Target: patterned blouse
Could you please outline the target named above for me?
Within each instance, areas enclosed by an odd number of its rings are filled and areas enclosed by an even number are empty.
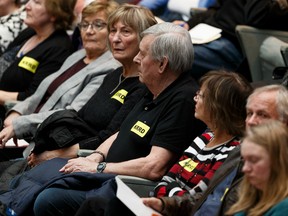
[[[213,139],[213,134],[210,132],[205,132],[200,136],[194,139],[191,145],[185,150],[183,154],[179,160],[169,171],[162,179],[159,184],[155,188],[155,196],[159,197],[166,196],[170,197],[174,195],[182,196],[184,194],[189,192],[193,196],[200,193],[203,193],[207,188],[209,181],[213,176],[216,170],[220,167],[227,157],[230,151],[232,151],[240,142],[238,138],[234,137],[230,140],[226,142],[213,147],[206,147],[210,140]]]
[[[26,16],[25,6],[22,6],[16,11],[11,14],[1,17],[0,18],[0,54],[5,52],[5,51],[10,43],[17,37],[20,32],[26,28],[26,26],[23,20],[27,17]]]

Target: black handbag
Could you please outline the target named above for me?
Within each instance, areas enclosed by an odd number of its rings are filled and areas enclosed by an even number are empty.
[[[96,131],[95,131],[83,120],[79,117],[76,111],[72,110],[62,110],[54,113],[44,120],[37,130],[33,139],[35,146],[32,152],[38,154],[44,151],[51,150],[59,149],[64,147],[68,147],[88,138],[97,135]]]

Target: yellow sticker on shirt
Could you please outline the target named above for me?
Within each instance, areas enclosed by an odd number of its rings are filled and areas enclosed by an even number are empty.
[[[27,70],[33,73],[35,73],[39,64],[40,63],[36,60],[32,58],[26,56],[24,57],[23,57],[19,64],[18,65],[18,66]]]
[[[121,103],[124,104],[125,97],[126,97],[128,93],[125,89],[120,89],[122,90],[117,91],[111,98],[115,99]]]
[[[131,131],[138,135],[138,136],[143,137],[146,135],[150,128],[149,126],[144,123],[140,121],[137,121],[135,125],[131,128]]]
[[[195,162],[189,158],[187,159],[186,159],[182,161],[179,162],[179,163],[183,168],[189,172],[191,172],[197,167],[198,163],[196,162]]]

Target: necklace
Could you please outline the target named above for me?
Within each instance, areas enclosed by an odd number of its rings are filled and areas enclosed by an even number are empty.
[[[112,94],[116,91],[116,90],[126,79],[134,77],[138,77],[140,75],[128,76],[124,77],[122,72],[119,77],[119,79],[118,83],[114,89],[109,93]]]
[[[28,52],[36,47],[41,41],[40,39],[39,42],[36,36],[32,36],[31,38],[26,41],[26,42],[19,51],[18,53],[18,57],[22,58],[20,57],[22,57]]]

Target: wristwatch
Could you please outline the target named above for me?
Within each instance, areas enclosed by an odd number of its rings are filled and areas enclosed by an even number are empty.
[[[106,167],[107,162],[106,164],[106,162],[103,162],[99,163],[96,169],[97,174],[98,173],[102,173]]]

